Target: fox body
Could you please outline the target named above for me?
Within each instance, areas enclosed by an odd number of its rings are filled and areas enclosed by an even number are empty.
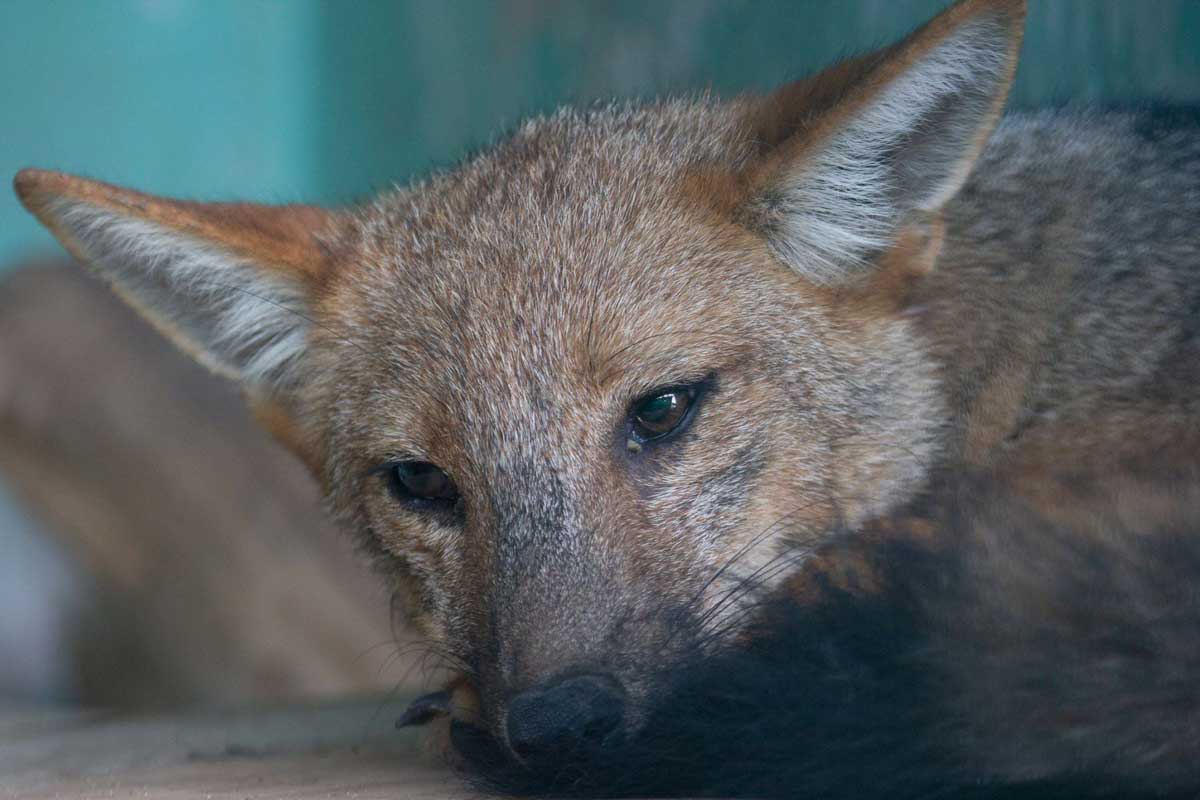
[[[1035,781],[1070,792],[1093,776],[1134,791],[1200,786],[1200,603],[1188,586],[1200,573],[1196,471],[1200,441],[1200,126],[1183,114],[1060,112],[999,116],[1019,51],[1024,5],[1014,0],[966,0],[893,47],[845,62],[766,96],[709,97],[569,110],[535,120],[453,170],[350,210],[177,202],[55,173],[27,170],[15,182],[22,200],[73,251],[165,332],[211,367],[241,382],[258,416],[315,470],[336,513],[376,554],[416,623],[461,672],[452,703],[457,747],[495,780],[558,791],[755,792],[853,796],[878,778],[891,796]],[[683,751],[726,765],[737,780],[679,767]]]

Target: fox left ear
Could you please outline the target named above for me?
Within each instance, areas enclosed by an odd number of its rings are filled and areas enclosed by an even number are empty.
[[[261,420],[294,449],[301,449],[298,432],[288,428],[287,409],[307,371],[306,354],[311,331],[311,299],[333,264],[333,246],[344,223],[341,214],[307,206],[265,206],[236,203],[200,203],[172,200],[60,173],[30,169],[19,172],[13,184],[23,204],[46,225],[72,254],[99,274],[118,294],[174,342],[209,368],[240,383]]]
[[[124,299],[184,350],[218,373],[238,381],[251,394],[276,395],[295,382],[308,335],[310,295],[331,267],[330,245],[340,224],[338,214],[309,206],[266,206],[238,203],[201,203],[173,200],[55,172],[27,169],[18,174],[13,184],[21,201],[74,256],[97,272]]]
[[[930,220],[960,189],[998,119],[1015,71],[1025,12],[1025,0],[963,0],[896,45],[837,65],[815,76],[779,89],[754,108],[751,125],[764,153],[747,176],[751,194],[740,215],[745,223],[765,236],[775,255],[803,276],[820,285],[842,285],[864,274],[896,243],[910,224]]]

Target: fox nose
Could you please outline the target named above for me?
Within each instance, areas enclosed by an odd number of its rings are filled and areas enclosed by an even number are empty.
[[[519,693],[510,703],[506,722],[509,745],[520,758],[527,761],[543,761],[581,755],[600,744],[620,726],[625,712],[625,704],[619,688],[612,680],[600,675],[583,675],[566,679],[547,687],[538,687]]]

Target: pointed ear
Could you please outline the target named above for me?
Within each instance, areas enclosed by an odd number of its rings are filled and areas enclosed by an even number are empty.
[[[208,367],[241,383],[254,400],[273,401],[286,396],[300,378],[310,323],[310,299],[332,265],[330,248],[342,219],[335,213],[304,206],[273,207],[231,203],[209,204],[170,200],[55,172],[25,169],[16,176],[15,189],[23,204],[47,226],[73,255],[93,268],[120,295],[176,343]]]
[[[963,0],[891,48],[847,61],[811,78],[782,88],[753,108],[750,124],[764,152],[746,176],[751,193],[740,215],[747,224],[764,235],[777,256],[802,275],[821,285],[839,285],[861,276],[901,239],[908,226],[936,219],[938,210],[960,189],[998,119],[1015,71],[1025,12],[1024,0]]]

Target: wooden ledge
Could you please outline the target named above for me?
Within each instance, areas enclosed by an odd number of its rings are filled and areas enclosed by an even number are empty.
[[[410,697],[303,708],[170,716],[134,717],[99,713],[0,708],[0,798],[76,800],[80,798],[208,798],[212,800],[259,798],[356,798],[360,800],[415,800],[470,797],[469,788],[452,773],[421,754],[416,731],[395,731],[394,724]]]

